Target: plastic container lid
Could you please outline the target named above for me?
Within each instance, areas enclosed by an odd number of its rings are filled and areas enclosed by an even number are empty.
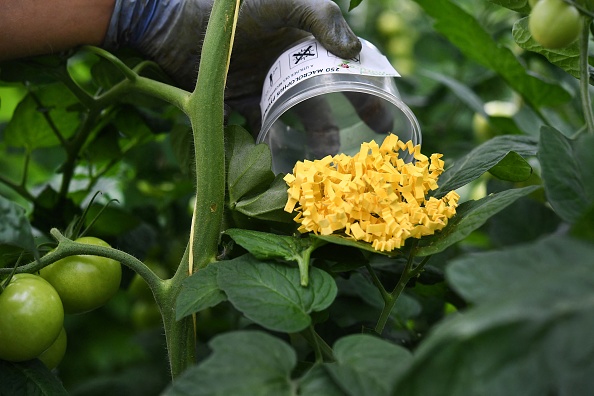
[[[394,133],[404,142],[411,140],[415,145],[421,143],[421,132],[417,119],[410,109],[400,98],[394,78],[400,76],[388,60],[368,41],[361,39],[362,51],[356,58],[345,60],[337,57],[325,49],[312,37],[299,42],[281,55],[270,69],[264,84],[261,103],[262,126],[256,142],[269,144],[272,154],[272,168],[275,173],[290,173],[297,161],[311,160],[341,153],[352,155],[359,151],[361,143],[374,140],[380,145],[387,134]],[[402,158],[409,161],[413,158],[407,153],[402,153]]]

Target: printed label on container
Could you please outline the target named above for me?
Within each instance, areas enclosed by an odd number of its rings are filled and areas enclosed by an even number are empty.
[[[368,75],[372,76],[399,77],[399,74],[385,57],[371,45],[362,39],[362,51],[353,59],[342,59],[327,51],[315,38],[301,43],[284,52],[270,69],[263,87],[261,103],[262,119],[264,120],[273,104],[278,100],[287,89],[304,80],[319,75],[336,73]]]

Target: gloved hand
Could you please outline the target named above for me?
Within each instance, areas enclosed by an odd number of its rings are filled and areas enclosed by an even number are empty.
[[[241,7],[227,82],[226,104],[246,117],[256,134],[260,124],[260,111],[259,104],[263,82],[271,64],[282,51],[300,38],[313,34],[325,48],[341,58],[348,59],[359,53],[361,44],[344,19],[338,6],[330,0],[243,0]],[[143,55],[159,64],[181,87],[190,90],[194,88],[203,37],[213,1],[204,0],[117,0],[103,47],[111,51],[121,46],[128,46],[139,50]]]

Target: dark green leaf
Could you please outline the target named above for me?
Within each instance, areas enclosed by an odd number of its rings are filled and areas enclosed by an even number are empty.
[[[230,202],[234,204],[247,194],[260,191],[271,183],[274,178],[274,174],[271,169],[272,159],[268,146],[264,144],[255,145],[251,136],[246,130],[237,125],[231,125],[226,128],[225,133],[227,137],[228,146],[227,150],[229,159],[227,180]]]
[[[373,248],[370,243],[355,240],[351,238],[345,236],[335,235],[318,235],[312,234],[312,237],[322,240],[329,243],[345,246],[353,247],[370,252],[382,254],[388,256],[395,256],[401,253],[401,250],[385,251],[379,251]]]
[[[570,74],[574,77],[580,78],[579,55],[579,40],[566,47],[558,49],[545,49],[532,38],[528,26],[529,17],[525,17],[515,22],[512,31],[514,39],[518,46],[526,50],[538,53],[544,56],[552,63],[560,67]]]
[[[349,11],[353,10],[355,8],[360,5],[363,0],[350,0],[349,9]]]
[[[219,287],[217,280],[218,269],[219,263],[212,263],[205,268],[199,270],[191,276],[185,279],[176,301],[176,321],[186,316],[200,311],[207,308],[215,306],[221,302],[225,301],[227,298],[225,294]]]
[[[443,84],[446,86],[473,111],[486,117],[487,115],[484,109],[484,104],[480,97],[473,92],[467,85],[449,76],[426,70],[421,72],[422,74]]]
[[[277,259],[283,259],[288,261],[292,261],[301,256],[301,251],[308,247],[302,243],[306,243],[308,246],[309,239],[301,239],[291,236],[285,236],[257,231],[241,229],[229,229],[224,232],[230,236],[233,240],[251,253],[255,257],[260,260]]]
[[[577,238],[587,240],[594,243],[594,204],[572,225],[571,231],[571,235]]]
[[[402,395],[427,395],[440,394],[456,396],[469,395],[499,396],[514,394],[526,396],[588,394],[594,387],[594,361],[590,357],[594,355],[594,341],[592,337],[594,322],[594,246],[557,235],[533,244],[503,251],[470,255],[455,261],[447,270],[448,278],[457,291],[476,303],[475,307],[438,325],[429,337],[424,340],[416,351],[412,365],[402,378],[395,394]]]
[[[561,86],[552,82],[548,82],[528,73],[526,69],[517,59],[510,49],[497,43],[493,39],[481,26],[478,21],[452,1],[448,0],[437,1],[433,0],[415,0],[429,15],[435,19],[435,28],[447,38],[462,51],[464,55],[482,65],[495,71],[516,91],[523,97],[528,99],[532,104],[538,107],[563,103],[570,99],[570,94]]]
[[[501,180],[513,182],[520,182],[525,181],[532,175],[532,168],[524,158],[515,152],[511,151],[493,167],[488,171],[494,176]]]
[[[457,160],[452,167],[448,168],[439,178],[439,187],[434,193],[435,197],[440,197],[451,191],[463,186],[476,179],[493,167],[506,157],[509,152],[513,151],[521,156],[531,156],[536,154],[537,148],[535,139],[531,137],[518,135],[505,135],[501,136],[497,136],[477,147],[465,156]]]
[[[337,291],[336,283],[330,275],[314,266],[310,270],[309,287],[301,287],[299,268],[270,262],[262,262],[249,255],[245,255],[219,264],[217,280],[219,285],[223,289],[231,303],[247,317],[257,323],[271,330],[287,332],[298,332],[308,327],[311,323],[310,312],[325,310],[335,298]]]
[[[34,254],[35,258],[38,259],[39,255],[35,242],[31,226],[23,208],[11,201],[1,196],[0,197],[0,244],[4,244],[8,245],[17,246],[26,250]]]
[[[569,223],[575,222],[590,206],[594,201],[594,157],[591,152],[594,145],[594,137],[584,134],[580,135],[577,139],[569,139],[555,129],[546,126],[541,129],[538,157],[542,168],[542,177],[547,197],[552,207],[559,216]]]
[[[530,186],[522,188],[507,190],[494,194],[489,195],[477,201],[471,201],[461,204],[457,210],[457,214],[452,218],[444,229],[434,235],[422,239],[419,245],[417,252],[417,256],[426,256],[441,252],[450,246],[464,239],[473,231],[479,228],[491,217],[505,208],[519,198],[529,194],[539,188],[538,186]]]
[[[369,335],[358,334],[341,338],[334,345],[334,355],[337,363],[324,365],[338,385],[342,388],[346,395],[357,396],[378,395],[389,395],[398,379],[410,364],[412,360],[411,354],[405,349],[389,342]]]
[[[57,377],[51,372],[38,360],[19,363],[13,363],[0,360],[0,395],[52,396],[69,395]]]
[[[291,222],[294,215],[284,211],[288,196],[286,183],[283,179],[284,175],[280,174],[275,177],[271,185],[263,192],[255,195],[244,197],[237,202],[234,209],[245,215],[256,219],[272,221]]]
[[[299,379],[299,390],[300,394],[310,396],[344,396],[345,394],[338,384],[333,380],[325,366],[326,365],[316,365],[306,372],[304,376]]]
[[[488,226],[486,230],[494,246],[505,246],[514,245],[531,242],[547,234],[553,233],[559,227],[560,219],[549,206],[529,196],[520,198],[499,214],[489,219]]]
[[[183,396],[248,395],[271,396],[289,396],[293,395],[291,379],[290,375],[297,362],[295,352],[288,344],[266,333],[257,331],[238,331],[220,335],[214,338],[209,344],[213,351],[211,355],[199,365],[191,367],[187,370],[165,391],[164,396]]]

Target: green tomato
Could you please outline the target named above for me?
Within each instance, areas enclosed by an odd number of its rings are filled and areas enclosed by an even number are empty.
[[[63,302],[65,312],[71,314],[84,313],[100,307],[113,297],[119,288],[122,274],[121,265],[118,261],[103,257],[88,255],[75,255],[59,260],[45,267],[40,271],[40,275],[50,283],[55,288]],[[75,242],[107,247],[111,246],[106,242],[96,237],[80,237]]]
[[[473,117],[472,124],[473,132],[475,137],[478,142],[483,142],[490,139],[498,134],[498,131],[490,125],[488,120],[480,113],[475,113]],[[517,105],[513,102],[499,101],[491,101],[484,104],[484,110],[487,115],[491,117],[512,117],[517,113],[518,109]]]
[[[529,17],[529,29],[535,41],[545,48],[552,49],[564,48],[572,43],[578,38],[581,31],[582,23],[582,19],[578,10],[573,6],[562,0],[539,0],[534,6]]]
[[[39,276],[24,273],[14,275],[8,285],[0,295],[0,359],[17,362],[34,359],[53,344],[58,337],[63,326],[64,314],[62,303],[58,294],[52,285]]]
[[[528,1],[531,8],[535,8],[534,7],[539,0],[530,0]]]
[[[403,33],[407,30],[406,24],[402,18],[397,12],[389,10],[384,10],[378,17],[376,21],[376,27],[378,32],[386,36],[392,36],[399,35]]]
[[[48,369],[52,370],[58,366],[64,357],[67,345],[67,337],[66,332],[63,327],[58,337],[51,346],[38,356],[38,359],[42,361]]]

